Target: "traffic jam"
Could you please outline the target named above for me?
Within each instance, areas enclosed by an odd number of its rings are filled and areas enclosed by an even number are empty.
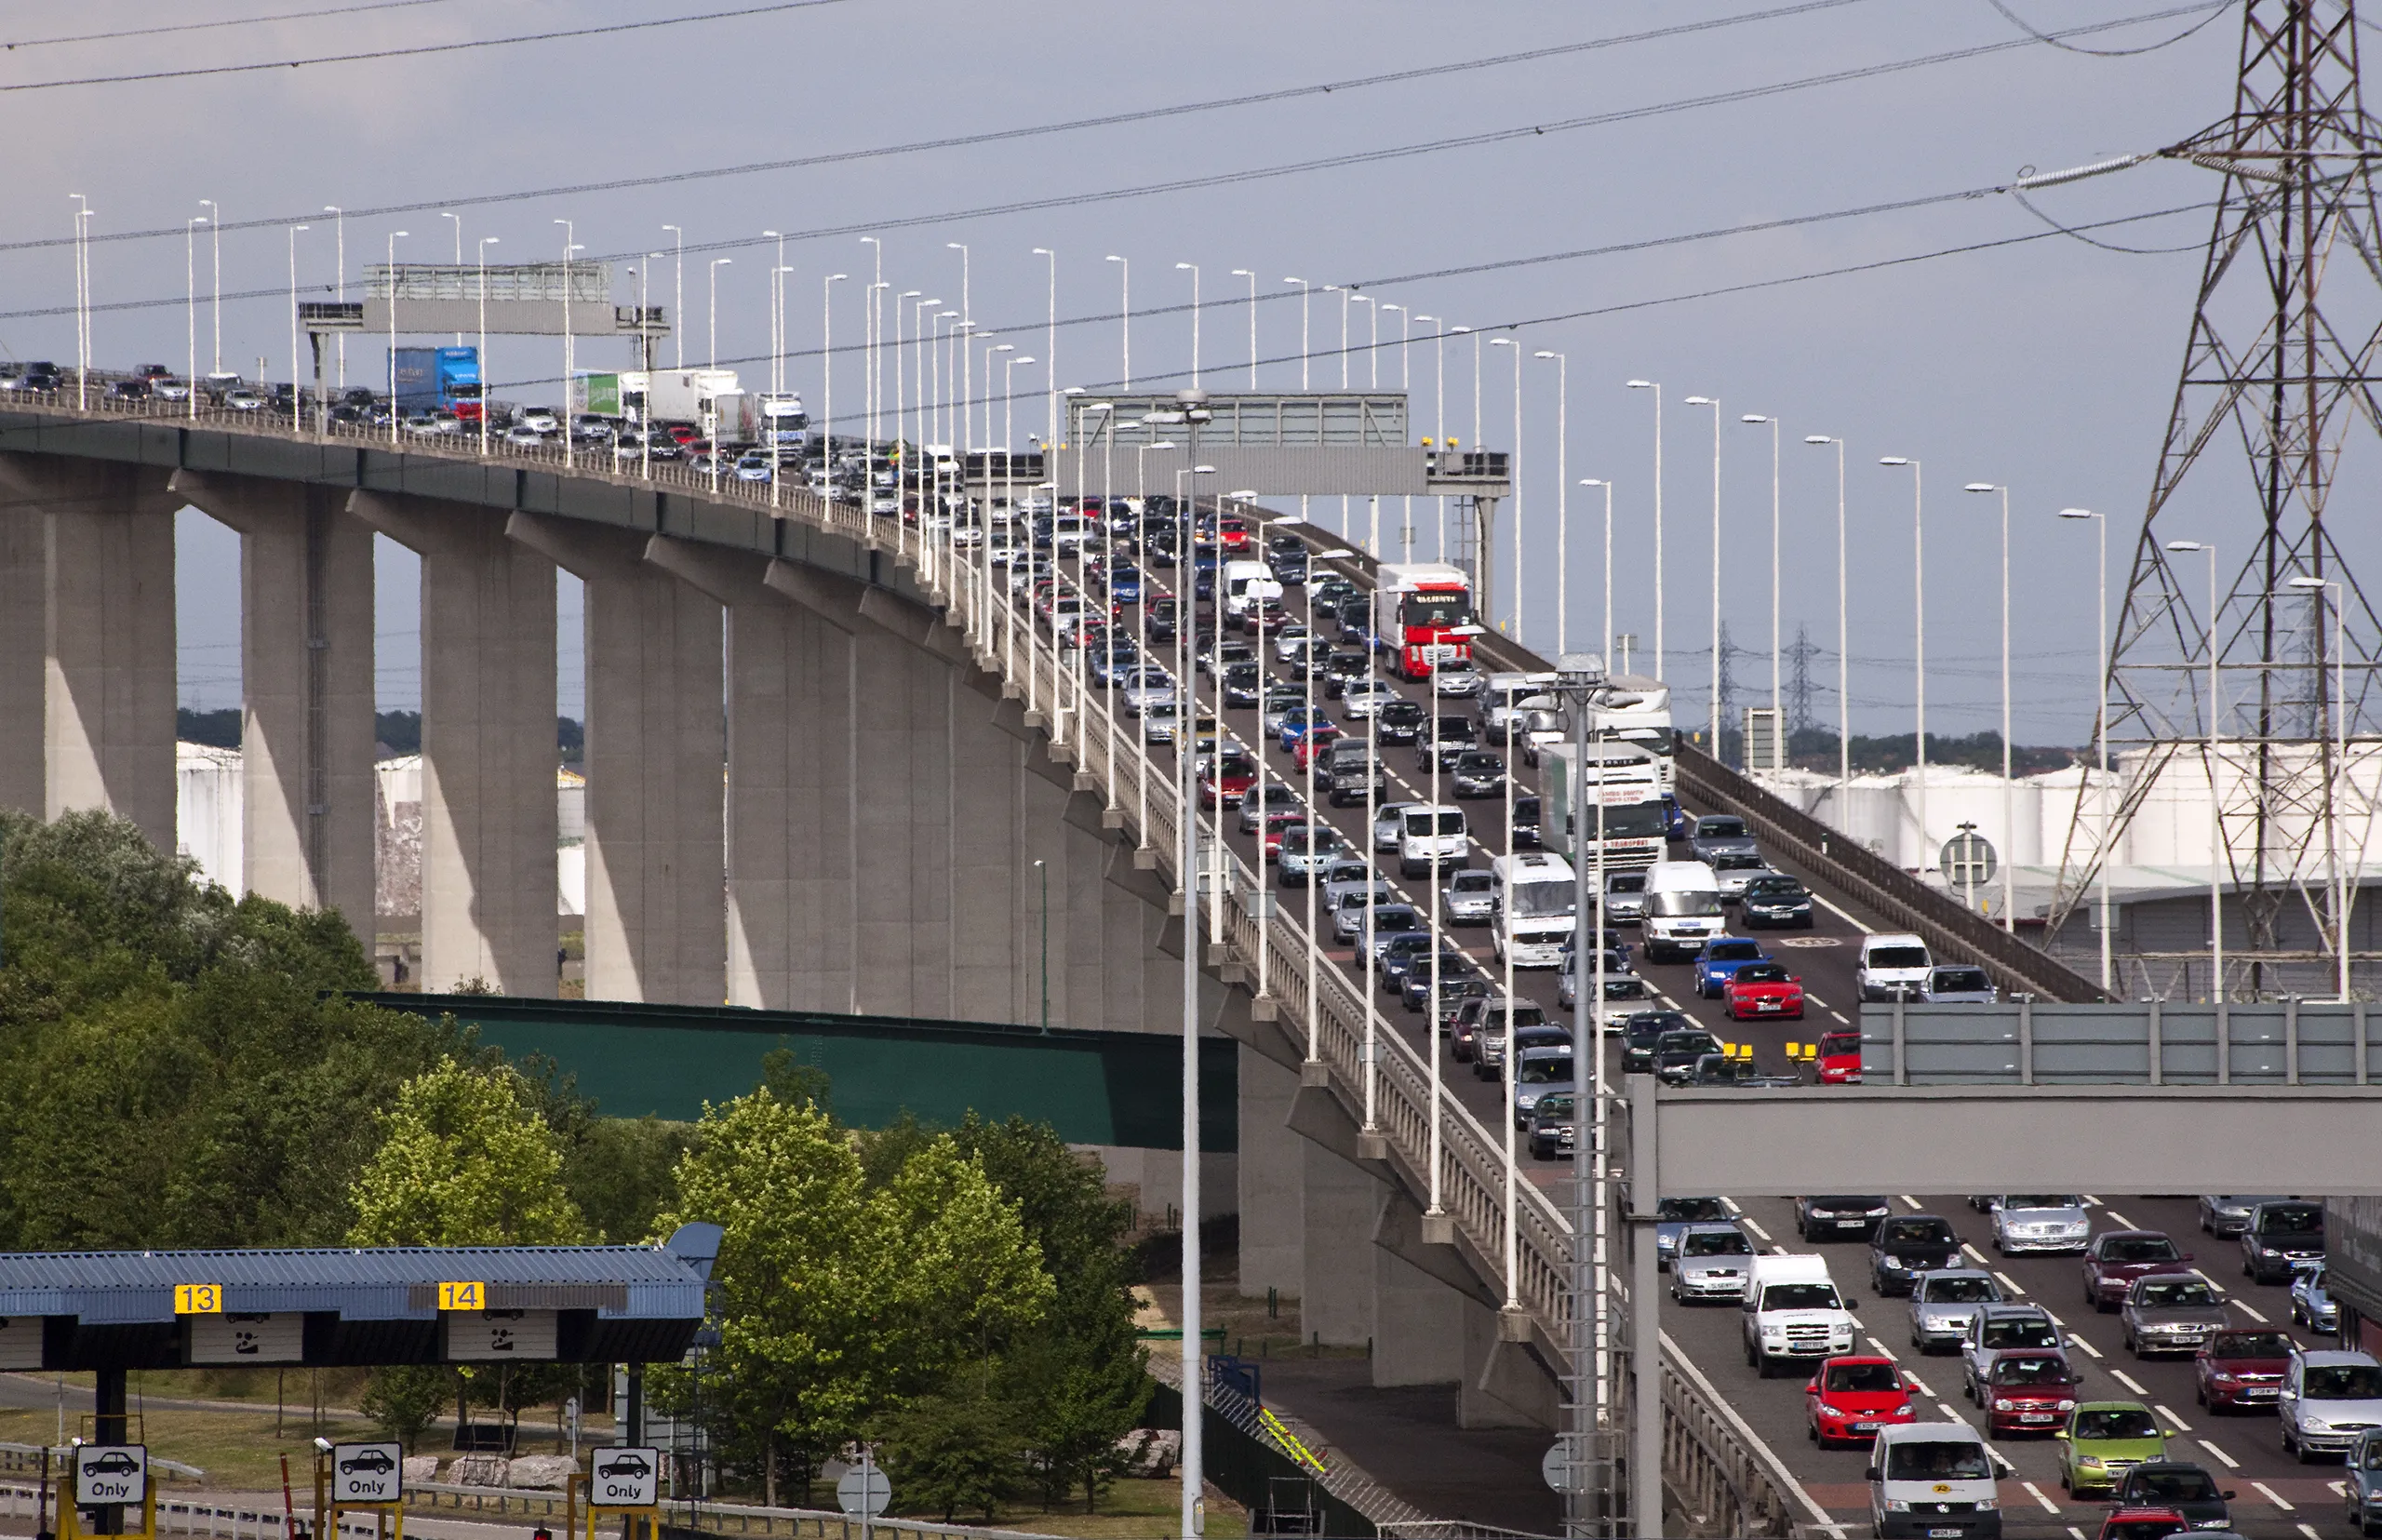
[[[1744,819],[1676,794],[1668,690],[1652,676],[1613,676],[1585,755],[1572,743],[1555,676],[1490,667],[1465,573],[1449,563],[1380,564],[1367,583],[1327,529],[1242,504],[1089,497],[993,519],[987,556],[1036,618],[1171,773],[1190,751],[1198,802],[1318,944],[1316,961],[1370,987],[1381,1027],[1441,1058],[1445,1082],[1485,1128],[1509,1127],[1527,1180],[1567,1185],[1580,1125],[1572,1007],[1599,972],[1572,955],[1579,861],[1586,865],[1604,992],[1595,1013],[1608,1076],[1653,1073],[1669,1084],[1742,1087],[1858,1081],[1863,1001],[1992,1001],[1988,973],[1880,926],[1765,855]],[[1821,1529],[1937,1537],[2028,1533],[2146,1537],[2182,1531],[2317,1535],[2325,1520],[2382,1533],[2382,1366],[2333,1342],[2338,1317],[2323,1290],[2322,1199],[2242,1196],[2168,1199],[2076,1194],[1666,1199],[1660,1232],[1667,1333],[1800,1481]],[[1195,703],[1185,717],[1176,680],[1188,672]]]

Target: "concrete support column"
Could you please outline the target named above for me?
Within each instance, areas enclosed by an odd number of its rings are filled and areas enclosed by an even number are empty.
[[[1563,1415],[1560,1388],[1552,1371],[1537,1358],[1526,1342],[1514,1339],[1514,1324],[1492,1306],[1470,1297],[1461,1299],[1463,1372],[1458,1399],[1458,1426],[1467,1428],[1513,1426],[1558,1429]]]
[[[1329,1346],[1361,1346],[1375,1336],[1373,1237],[1382,1196],[1379,1182],[1369,1172],[1312,1141],[1303,1139],[1304,1247],[1300,1292],[1304,1333]]]
[[[727,998],[743,1007],[850,1012],[858,1009],[852,954],[855,761],[851,730],[854,615],[838,624],[764,583],[769,559],[654,535],[648,542],[644,559],[726,608],[727,786],[726,790]]]
[[[0,722],[10,725],[0,732],[0,806],[41,816],[47,809],[45,735],[34,727],[44,721],[47,615],[46,572],[46,519],[38,506],[20,499],[12,488],[0,488]]]
[[[14,454],[0,456],[0,496],[20,510],[35,510],[43,516],[44,647],[44,817],[99,807],[130,819],[161,850],[176,849],[175,738],[177,687],[173,516],[177,502],[166,493],[164,473],[151,467]]]
[[[421,555],[423,724],[423,986],[435,993],[478,979],[508,995],[551,998],[557,985],[555,576],[554,562],[504,536],[505,514],[467,505],[360,491],[351,494],[350,512]]]
[[[1375,1324],[1372,1383],[1377,1387],[1460,1382],[1464,1374],[1464,1310],[1469,1296],[1443,1278],[1437,1277],[1407,1259],[1421,1234],[1420,1212],[1401,1190],[1386,1190],[1373,1255]],[[1394,1239],[1405,1242],[1406,1252],[1389,1242]]]
[[[577,521],[515,512],[505,526],[509,536],[583,580],[586,690],[586,991],[589,998],[715,1006],[727,998],[723,783],[726,752],[721,604],[642,559],[650,536]]]
[[[345,512],[346,493],[335,488],[177,470],[167,488],[242,536],[243,873],[248,890],[293,906],[338,910],[370,950],[375,917],[375,708],[372,530]]]
[[[1243,1295],[1261,1296],[1270,1288],[1295,1298],[1304,1287],[1305,1140],[1287,1126],[1299,1084],[1297,1072],[1243,1046],[1238,1054],[1238,1199],[1239,1217],[1239,1289]]]

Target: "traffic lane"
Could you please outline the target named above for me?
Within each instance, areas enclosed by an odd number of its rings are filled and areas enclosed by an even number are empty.
[[[2172,1456],[2201,1465],[2239,1494],[2239,1502],[2275,1521],[2331,1500],[2325,1467],[2301,1467],[2281,1453],[2271,1415],[2216,1416],[2194,1405],[2190,1359],[2137,1361],[2122,1350],[2114,1318],[2059,1303],[2081,1300],[2081,1264],[2075,1257],[1998,1257],[1991,1252],[1989,1220],[1970,1209],[1963,1196],[1888,1195],[1896,1212],[1927,1212],[1946,1217],[1977,1259],[2000,1275],[2011,1298],[2048,1308],[2071,1342],[2084,1398],[2134,1399],[2152,1404],[2168,1432]],[[1893,1357],[1927,1388],[1917,1396],[1923,1417],[1953,1417],[1982,1426],[1982,1414],[1961,1397],[1960,1360],[1952,1355],[1916,1355],[1909,1346],[1906,1299],[1878,1297],[1868,1275],[1866,1245],[1851,1241],[1807,1242],[1797,1239],[1789,1199],[1736,1199],[1747,1232],[1764,1251],[1811,1252],[1825,1256],[1843,1291],[1860,1300],[1861,1349]],[[1743,1384],[1737,1403],[1765,1438],[1791,1435],[1801,1449],[1781,1452],[1807,1484],[1858,1480],[1862,1460],[1804,1444],[1800,1380],[1765,1385],[1744,1364],[1739,1311],[1678,1307],[1666,1302],[1666,1324],[1717,1384]],[[2057,1490],[2057,1441],[2022,1436],[1996,1440],[2027,1504],[2048,1518],[2045,1500],[2068,1513],[2097,1513],[2104,1504],[2068,1498]],[[2095,1206],[2094,1228],[2165,1227],[2181,1241],[2191,1233],[2191,1200],[2164,1198]],[[2287,1290],[2247,1286],[2228,1292],[2244,1325],[2288,1326]],[[1696,1325],[1699,1317],[1718,1313],[1730,1318],[1723,1330]]]

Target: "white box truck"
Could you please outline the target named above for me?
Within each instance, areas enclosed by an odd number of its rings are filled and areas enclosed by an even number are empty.
[[[1662,768],[1653,755],[1634,742],[1596,741],[1586,746],[1585,777],[1575,764],[1576,746],[1568,742],[1543,746],[1539,756],[1546,770],[1542,844],[1593,870],[1600,849],[1606,870],[1641,870],[1665,858],[1666,848]],[[1577,827],[1572,817],[1575,785],[1579,786]]]

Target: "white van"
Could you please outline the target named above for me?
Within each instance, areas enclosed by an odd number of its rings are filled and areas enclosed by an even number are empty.
[[[1746,1361],[1767,1378],[1775,1372],[1774,1366],[1817,1361],[1831,1355],[1851,1353],[1856,1327],[1849,1309],[1858,1302],[1840,1296],[1828,1272],[1825,1259],[1813,1254],[1758,1256],[1754,1259],[1742,1306],[1744,1348]]]
[[[1920,999],[1928,986],[1934,960],[1920,936],[1906,933],[1880,933],[1864,936],[1856,966],[1856,982],[1861,1000]]]
[[[1241,617],[1254,604],[1281,599],[1284,590],[1268,564],[1262,560],[1234,560],[1224,563],[1220,573],[1225,613],[1232,617]]]
[[[1719,880],[1712,868],[1703,863],[1661,861],[1647,869],[1643,927],[1646,954],[1653,960],[1680,960],[1697,954],[1707,940],[1723,932],[1726,923]]]
[[[1462,808],[1416,804],[1404,808],[1399,820],[1398,846],[1402,875],[1411,880],[1442,864],[1465,863],[1467,855],[1468,830]]]
[[[1882,1427],[1876,1434],[1867,1471],[1874,1533],[1882,1540],[1901,1540],[1906,1537],[1956,1537],[1960,1540],[1998,1540],[2002,1533],[1996,1489],[1996,1460],[1977,1432],[1965,1422],[1919,1422]]]
[[[1575,931],[1576,877],[1570,862],[1551,852],[1525,852],[1496,857],[1491,864],[1494,951],[1501,961],[1508,959],[1518,968],[1559,967],[1562,947]]]

